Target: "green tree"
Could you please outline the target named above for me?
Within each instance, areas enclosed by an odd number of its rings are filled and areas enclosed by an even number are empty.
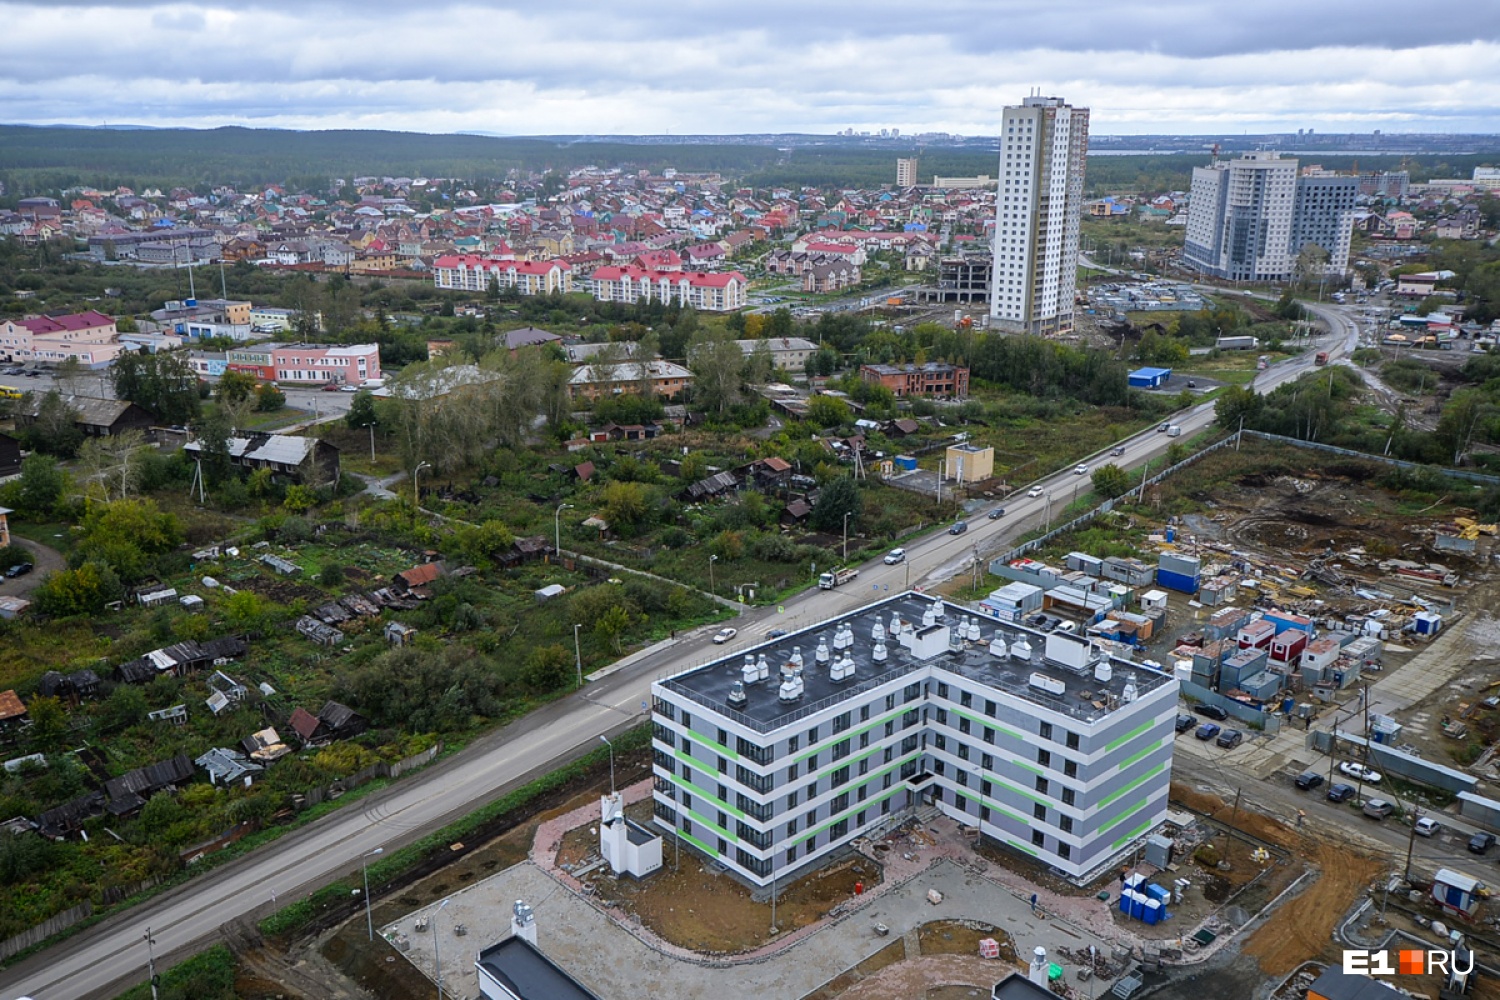
[[[76,561],[97,560],[111,566],[124,580],[140,579],[151,571],[154,558],[170,551],[183,541],[181,525],[175,515],[160,510],[155,501],[147,498],[129,498],[106,503],[91,502],[78,531],[78,540],[72,555]]]
[[[33,746],[44,750],[53,749],[66,732],[68,727],[67,712],[58,698],[37,696],[33,698],[27,706],[27,713],[30,723],[29,735]]]
[[[700,329],[689,342],[688,363],[694,374],[693,395],[696,402],[705,409],[722,414],[740,400],[742,384],[743,353],[727,331]]]
[[[378,416],[374,397],[368,390],[362,390],[354,394],[349,411],[345,415],[344,419],[346,426],[352,429],[362,429],[378,425]]]
[[[44,394],[35,404],[34,415],[21,434],[22,443],[28,450],[52,455],[65,459],[74,457],[84,438],[84,434],[77,424],[79,412],[55,389]],[[23,400],[23,409],[31,410],[31,400]]]
[[[287,398],[284,392],[274,385],[263,385],[257,390],[255,409],[260,412],[277,412],[286,406]]]
[[[44,519],[50,516],[66,489],[66,476],[55,459],[42,454],[32,454],[23,460],[21,467],[19,493],[20,512],[28,518]]]
[[[209,486],[218,486],[231,476],[233,471],[231,451],[231,441],[233,433],[232,419],[223,406],[213,409],[197,426],[200,449],[199,455],[204,479]]]
[[[631,537],[642,526],[649,522],[653,513],[651,489],[644,484],[614,480],[605,485],[602,497],[602,512],[611,529],[623,537]]]
[[[117,687],[106,701],[102,703],[96,715],[101,731],[106,734],[116,734],[144,721],[149,708],[145,693],[139,685],[123,684]]]
[[[120,355],[110,369],[116,397],[134,402],[163,422],[173,424],[186,424],[196,417],[199,411],[198,377],[188,364],[186,357],[176,352],[164,352],[153,354],[127,352]]]
[[[254,375],[244,372],[228,370],[221,375],[216,388],[216,396],[220,401],[240,402],[245,400],[258,389],[258,381]]]
[[[851,417],[851,411],[847,403],[839,397],[820,394],[809,398],[807,405],[807,419],[816,426],[824,428],[838,427],[848,423]]]
[[[1257,418],[1265,404],[1265,398],[1249,387],[1231,386],[1222,390],[1215,404],[1216,422],[1225,430],[1238,430],[1241,419],[1248,428],[1257,429]]]
[[[48,575],[32,594],[39,612],[56,616],[80,614],[97,614],[105,610],[106,604],[123,599],[124,588],[117,574],[105,563],[98,561],[87,561],[75,569],[66,569]]]
[[[823,532],[842,532],[846,513],[850,520],[857,523],[862,511],[863,497],[853,478],[842,476],[826,484],[820,492],[809,519],[810,525],[816,530]]]
[[[632,625],[631,616],[624,605],[616,605],[606,610],[594,623],[594,634],[608,644],[616,654],[622,652],[622,638]]]
[[[1111,499],[1122,495],[1131,488],[1131,479],[1129,473],[1115,464],[1111,463],[1096,468],[1091,475],[1094,491],[1104,498]]]

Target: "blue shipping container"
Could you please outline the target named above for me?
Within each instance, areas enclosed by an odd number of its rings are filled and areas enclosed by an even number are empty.
[[[1196,595],[1199,588],[1198,576],[1182,574],[1158,568],[1156,578],[1159,586],[1185,593]]]

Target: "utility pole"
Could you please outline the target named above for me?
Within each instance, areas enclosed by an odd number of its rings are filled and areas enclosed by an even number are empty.
[[[1411,872],[1417,821],[1422,817],[1421,810],[1414,810],[1413,821],[1409,833],[1405,864],[1404,877],[1408,883],[1411,878]]]
[[[150,979],[151,993],[153,1000],[158,1000],[158,983],[154,965],[154,941],[149,926],[145,933],[144,937],[148,947],[148,971]]]

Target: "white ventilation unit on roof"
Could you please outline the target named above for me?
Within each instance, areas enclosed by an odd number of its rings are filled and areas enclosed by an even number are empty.
[[[938,623],[938,614],[931,605],[923,613],[922,623],[924,628],[928,628]]]
[[[1104,657],[1096,662],[1094,669],[1094,677],[1097,682],[1104,683],[1108,683],[1112,678],[1112,667],[1108,658]]]
[[[799,673],[803,667],[803,659],[800,650],[800,646],[794,647],[787,662],[787,666]]]
[[[989,645],[989,651],[991,655],[1003,658],[1008,655],[1008,649],[1003,632],[997,629]]]
[[[1127,678],[1121,694],[1121,699],[1122,703],[1130,703],[1136,700],[1138,696],[1138,690],[1136,684],[1136,675],[1132,672],[1127,674]]]
[[[1029,677],[1029,684],[1033,687],[1052,695],[1060,697],[1066,693],[1066,683],[1060,680],[1038,672],[1032,672]]]
[[[1033,649],[1027,639],[1024,635],[1018,635],[1010,647],[1010,654],[1011,658],[1019,661],[1028,662],[1032,659]]]
[[[969,617],[966,622],[966,640],[973,642],[977,642],[981,640],[981,632],[979,623],[977,618]]]
[[[727,701],[730,706],[737,709],[742,708],[748,701],[743,681],[736,681],[727,697]]]
[[[823,665],[828,664],[831,658],[831,654],[826,635],[820,636],[818,646],[816,647],[814,656],[816,664]]]
[[[887,636],[885,627],[877,617],[871,630],[871,639],[875,642],[883,642]]]
[[[754,655],[749,654],[745,654],[744,661],[741,671],[741,682],[744,684],[754,684],[758,679]]]
[[[769,678],[770,668],[766,655],[763,651],[759,656],[756,666],[757,681],[763,681]]]
[[[902,620],[898,612],[893,611],[887,630],[890,637],[895,637],[899,636],[902,630]]]
[[[888,657],[888,651],[884,639],[877,639],[874,645],[872,652],[872,660],[877,663],[886,661]]]
[[[778,690],[778,697],[781,702],[792,702],[798,700],[803,695],[804,687],[800,673],[794,672],[789,675],[784,674],[782,682]]]

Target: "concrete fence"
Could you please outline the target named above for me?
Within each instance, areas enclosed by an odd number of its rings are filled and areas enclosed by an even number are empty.
[[[76,924],[93,914],[92,902],[86,901],[78,905],[55,915],[19,934],[0,943],[0,960],[6,959]]]
[[[422,752],[393,763],[379,761],[343,778],[337,779],[326,786],[317,786],[302,793],[305,806],[315,806],[333,795],[351,791],[377,778],[397,778],[402,774],[431,762],[442,751],[442,744],[438,743]]]

